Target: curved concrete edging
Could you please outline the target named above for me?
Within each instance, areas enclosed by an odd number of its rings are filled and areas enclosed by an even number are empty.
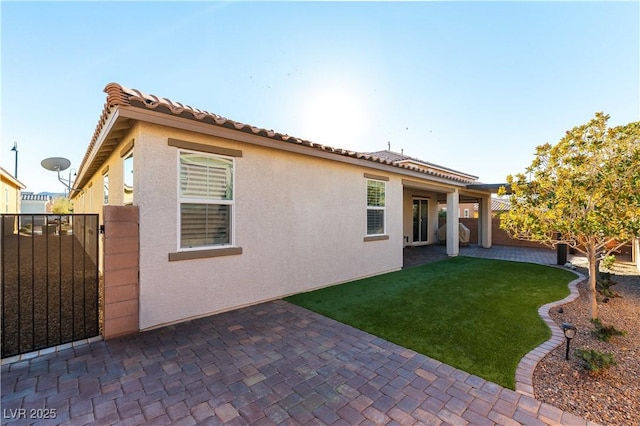
[[[571,271],[579,276],[568,284],[570,294],[562,300],[548,303],[538,308],[538,313],[543,320],[552,331],[552,336],[551,338],[528,353],[521,359],[516,370],[515,385],[515,389],[517,393],[534,397],[533,380],[534,371],[538,363],[549,353],[563,343],[564,339],[564,334],[554,321],[550,317],[549,313],[552,308],[569,303],[578,298],[579,294],[577,287],[578,284],[585,280],[585,276],[579,272]]]

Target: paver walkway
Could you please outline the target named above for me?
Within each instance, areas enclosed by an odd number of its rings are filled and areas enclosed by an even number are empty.
[[[435,425],[539,425],[546,424],[589,425],[585,420],[527,396],[512,391],[361,331],[283,301],[275,301],[106,342],[97,342],[2,366],[2,397],[3,423],[31,424],[37,421],[28,417],[55,413],[56,418],[42,424],[191,425],[195,424],[316,425],[410,425],[414,424]]]

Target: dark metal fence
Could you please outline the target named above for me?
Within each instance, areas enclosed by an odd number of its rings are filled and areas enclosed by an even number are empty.
[[[97,214],[76,214],[58,215],[36,214],[2,214],[0,224],[0,274],[2,297],[2,358],[99,335],[98,218]]]

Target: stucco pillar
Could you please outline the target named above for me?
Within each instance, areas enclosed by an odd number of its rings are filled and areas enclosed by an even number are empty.
[[[457,189],[451,193],[447,193],[447,198],[446,227],[447,233],[446,232],[447,241],[446,239],[447,254],[452,257],[459,255],[459,194]]]
[[[104,209],[104,308],[103,338],[108,339],[139,332],[139,211],[137,206],[112,206],[106,205]]]
[[[491,205],[491,196],[489,195],[481,198],[479,213],[479,226],[481,238],[478,243],[484,248],[491,248],[492,244],[492,228]]]

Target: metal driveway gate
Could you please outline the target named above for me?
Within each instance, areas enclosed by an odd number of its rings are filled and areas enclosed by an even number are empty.
[[[98,214],[74,214],[58,215],[36,214],[2,214],[0,225],[0,264],[2,328],[2,358],[99,335],[98,218]]]

